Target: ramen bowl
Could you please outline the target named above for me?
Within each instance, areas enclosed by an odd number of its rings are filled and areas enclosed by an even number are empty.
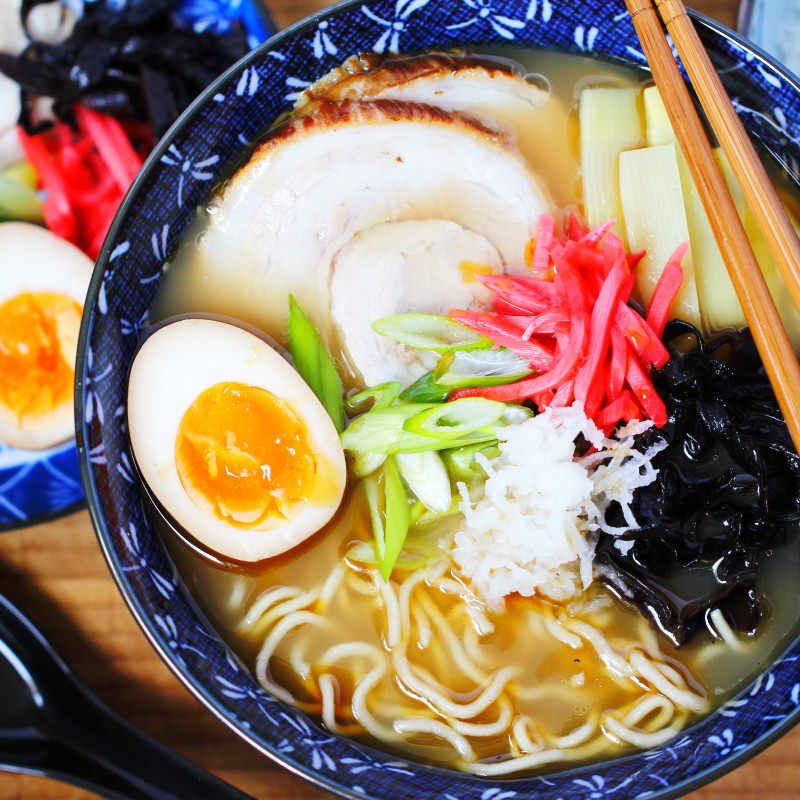
[[[751,685],[712,714],[659,748],[566,771],[516,779],[490,780],[407,761],[335,735],[265,691],[198,610],[148,516],[146,501],[129,454],[125,411],[127,375],[164,268],[199,207],[230,166],[304,88],[352,54],[363,51],[404,52],[513,44],[599,57],[638,67],[646,66],[623,0],[587,0],[577,3],[534,0],[349,0],[296,24],[256,49],[205,91],[162,140],[142,170],[118,214],[101,253],[87,299],[77,363],[77,427],[82,479],[100,543],[121,591],[149,640],[172,670],[209,710],[258,750],[322,788],[344,797],[395,800],[409,797],[454,800],[642,798],[678,796],[725,773],[772,742],[800,718],[800,643],[794,644]],[[795,178],[800,174],[800,87],[794,77],[729,31],[704,18],[696,17],[700,33],[751,136]]]

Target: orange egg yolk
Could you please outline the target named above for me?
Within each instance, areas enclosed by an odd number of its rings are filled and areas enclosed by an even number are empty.
[[[178,474],[185,490],[195,504],[211,508],[219,518],[246,527],[254,526],[271,517],[281,519],[292,516],[292,505],[310,497],[314,489],[317,467],[306,426],[286,402],[264,389],[239,383],[226,382],[214,385],[200,394],[183,416],[177,433],[175,452]]]
[[[71,298],[52,292],[21,293],[0,305],[0,402],[20,419],[45,415],[64,403],[72,403],[74,378],[74,364],[82,307]]]

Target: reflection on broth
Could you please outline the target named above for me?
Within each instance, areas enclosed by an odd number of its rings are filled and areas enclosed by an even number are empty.
[[[441,55],[380,67],[371,56],[360,57],[300,99],[299,122],[284,124],[201,212],[163,278],[152,319],[215,313],[255,326],[291,350],[295,365],[322,402],[303,405],[302,419],[342,415],[317,335],[294,315],[287,338],[287,299],[293,294],[318,327],[348,395],[382,384],[347,407],[348,485],[337,513],[311,538],[287,536],[265,561],[226,548],[224,519],[213,547],[227,565],[204,558],[162,522],[165,543],[200,607],[267,690],[318,719],[327,729],[423,761],[485,775],[509,775],[616,757],[632,749],[658,746],[738,692],[796,634],[800,565],[792,491],[768,485],[773,472],[787,472],[790,488],[800,471],[771,410],[753,423],[714,420],[709,434],[698,411],[676,414],[682,396],[664,375],[719,384],[719,396],[681,401],[722,408],[746,376],[763,410],[775,402],[753,365],[746,334],[732,334],[728,369],[693,328],[666,326],[656,313],[638,315],[631,258],[608,226],[589,234],[571,208],[585,213],[580,137],[606,135],[606,130],[579,131],[578,102],[586,88],[639,89],[642,75],[604,62],[554,53],[507,50],[472,62]],[[200,430],[199,471],[247,462],[244,444],[218,432],[210,445]],[[352,168],[322,145],[344,142],[365,159],[364,174],[350,188],[343,183]],[[318,181],[288,160],[294,146],[310,157],[323,151],[327,172]],[[715,332],[688,259],[681,268],[706,334]],[[698,477],[715,448],[730,453],[718,474]],[[295,228],[274,209],[313,215],[310,228]],[[749,455],[749,437],[763,441],[780,462]],[[616,153],[612,155],[613,200],[625,211]],[[699,575],[720,585],[711,601],[691,583]],[[582,324],[584,356],[564,368]],[[783,507],[766,512],[763,497],[789,491]],[[666,259],[639,267],[656,286]],[[623,238],[636,239],[630,210],[616,229]],[[716,306],[714,319],[736,325],[736,309]],[[680,194],[679,160],[668,141],[666,154]],[[267,379],[262,387],[287,404],[306,402],[284,394]],[[142,469],[150,488],[174,519],[178,514]],[[387,179],[385,162],[417,169]],[[338,186],[324,182],[341,175],[341,207],[331,206]],[[557,208],[564,236],[546,227]],[[231,381],[225,364],[211,383]],[[188,538],[212,546],[187,523]],[[605,293],[620,269],[612,305]],[[265,536],[245,524],[236,535]],[[697,503],[692,521],[679,505]],[[583,294],[569,290],[570,269]],[[174,440],[165,425],[166,459]],[[739,446],[725,444],[733,425]],[[681,243],[659,241],[670,253]],[[637,94],[632,113],[644,113]],[[273,188],[270,169],[284,182]],[[560,367],[563,378],[545,382]]]

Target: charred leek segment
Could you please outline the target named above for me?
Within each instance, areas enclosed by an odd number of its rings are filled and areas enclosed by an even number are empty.
[[[458,349],[463,350],[486,349],[491,347],[491,341],[457,322],[446,317],[424,314],[403,314],[384,318],[373,322],[372,327],[379,334],[396,340],[413,348],[443,353]]]
[[[644,90],[644,102],[648,145],[652,147],[670,144],[675,145],[695,274],[696,288],[703,324],[708,331],[729,327],[740,328],[746,323],[707,215],[684,154],[681,150],[657,87],[653,86]],[[730,168],[722,151],[718,149],[715,154],[728,183],[732,186]],[[734,197],[741,217],[744,212],[744,197],[736,183]]]
[[[622,220],[624,210],[621,206],[619,192],[619,156],[622,151],[640,147],[644,144],[644,130],[638,106],[637,89],[629,88],[591,88],[583,91],[580,98],[580,125],[581,161],[585,215],[591,228],[595,228],[610,219]],[[622,224],[618,224],[613,231],[624,239],[625,235]]]
[[[619,161],[620,191],[625,222],[630,248],[634,252],[645,251],[645,255],[637,269],[637,289],[644,304],[648,305],[661,274],[663,267],[678,247],[690,238],[675,144],[656,146],[621,153]],[[696,325],[700,325],[700,314],[693,267],[691,249],[683,259],[684,279],[683,284],[673,306],[673,315]]]
[[[326,348],[318,331],[293,297],[289,296],[289,349],[296,369],[321,402],[330,416],[338,432],[342,432],[344,427],[343,394],[342,382],[332,358]]]

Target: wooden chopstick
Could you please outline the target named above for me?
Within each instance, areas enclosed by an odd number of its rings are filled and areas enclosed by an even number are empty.
[[[691,171],[733,284],[796,448],[800,453],[800,365],[787,336],[744,229],[727,185],[718,167],[702,124],[671,50],[657,13],[650,0],[626,0],[646,58]]]
[[[774,188],[692,23],[681,0],[655,0],[655,4],[671,36],[711,126],[727,157],[784,279],[796,307],[800,309],[800,240]]]

